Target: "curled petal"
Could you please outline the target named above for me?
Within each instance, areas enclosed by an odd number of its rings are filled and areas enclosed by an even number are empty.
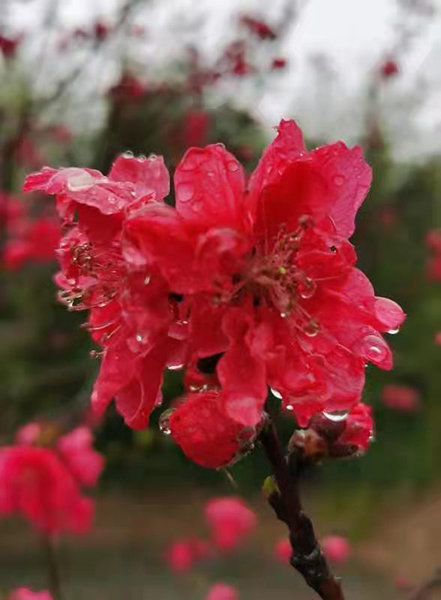
[[[398,329],[402,324],[406,316],[404,312],[398,304],[388,298],[376,297],[375,300],[375,314],[378,320],[385,329],[387,331],[392,331]]]
[[[117,158],[113,164],[109,175],[109,179],[115,181],[132,183],[137,197],[141,197],[153,193],[156,201],[162,201],[169,194],[170,188],[169,174],[162,157],[153,155],[146,157],[135,157],[122,154]]]
[[[133,185],[110,180],[98,171],[90,169],[66,168],[57,170],[45,168],[40,173],[32,174],[27,177],[24,186],[24,191],[43,191],[51,195],[58,195],[58,200],[61,205],[69,206],[73,202],[97,208],[102,214],[111,215],[122,211],[134,201],[134,190]]]
[[[132,382],[136,374],[136,356],[129,349],[126,343],[124,342],[117,346],[113,346],[107,349],[101,364],[99,375],[95,383],[91,399],[93,408],[98,414],[102,414],[115,396],[118,393]]]
[[[99,415],[103,412],[114,397],[117,410],[124,419],[127,425],[134,429],[144,429],[147,425],[150,414],[153,409],[162,399],[161,390],[163,371],[166,365],[169,348],[166,343],[162,343],[152,348],[146,356],[139,356],[133,353],[125,346],[107,349],[101,368],[99,376],[95,384],[92,396],[92,404],[95,410]]]

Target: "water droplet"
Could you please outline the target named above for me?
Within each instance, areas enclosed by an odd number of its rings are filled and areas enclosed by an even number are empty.
[[[319,333],[320,329],[320,324],[315,319],[311,319],[304,327],[303,330],[305,334],[309,337],[314,337]]]
[[[279,391],[275,389],[270,387],[270,389],[271,393],[278,399],[281,400],[283,399],[282,395]]]
[[[340,422],[346,420],[348,416],[348,411],[346,410],[337,410],[333,411],[323,411],[323,415],[330,420],[334,422]]]
[[[194,188],[192,184],[188,183],[181,183],[178,187],[177,192],[179,200],[179,201],[183,202],[187,202],[191,200],[194,194]]]
[[[380,336],[371,334],[366,336],[361,343],[361,352],[365,359],[377,364],[381,362],[386,359],[389,353],[389,349],[385,341]]]
[[[151,275],[147,275],[144,280],[144,285],[149,285],[151,280]]]
[[[305,278],[299,281],[297,289],[301,298],[306,299],[311,298],[314,294],[316,290],[316,284],[311,278]]]
[[[157,160],[158,158],[159,157],[155,154],[153,153],[149,155],[148,160],[153,162]]]
[[[400,306],[389,298],[377,297],[375,301],[375,312],[378,319],[387,327],[389,327],[393,330],[401,325],[405,316]]]
[[[94,185],[95,181],[94,177],[87,172],[80,170],[77,174],[73,175],[68,179],[67,184],[68,189],[73,192],[88,190]]]
[[[280,313],[281,318],[285,319],[286,318],[287,318],[289,313],[283,312]]]
[[[169,422],[172,415],[175,409],[172,408],[167,410],[162,413],[159,419],[159,428],[161,432],[165,435],[170,435],[171,431]]]
[[[310,554],[308,554],[304,557],[307,561],[312,563],[316,561],[320,556],[322,552],[320,547],[317,545],[312,551]]]
[[[190,385],[189,387],[189,391],[195,393],[199,393],[207,391],[209,388],[210,387],[206,384],[202,384],[204,385]]]
[[[290,412],[294,410],[294,408],[292,404],[287,404],[285,407],[287,411],[291,411]]]
[[[136,341],[140,343],[143,343],[144,341],[144,339],[142,335],[141,334],[137,334],[136,337]]]
[[[396,329],[392,329],[387,332],[388,334],[393,335],[394,335],[398,333],[400,329],[398,328],[394,328]]]
[[[176,371],[182,369],[184,366],[183,362],[182,364],[177,364],[169,365],[168,364],[167,369],[171,371]]]
[[[188,325],[188,320],[176,320],[175,322],[177,325],[184,326]]]
[[[127,159],[130,159],[134,157],[134,155],[132,151],[128,151],[124,152],[122,156]]]
[[[345,177],[341,175],[337,175],[334,177],[334,181],[335,185],[340,186],[342,186],[343,185],[345,181]]]

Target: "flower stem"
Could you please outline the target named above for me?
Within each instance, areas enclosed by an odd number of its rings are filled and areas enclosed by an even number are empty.
[[[43,552],[45,560],[48,576],[48,583],[53,599],[54,600],[63,600],[60,572],[58,560],[53,542],[53,538],[49,535],[43,535],[41,538]]]
[[[268,499],[279,520],[285,522],[288,527],[292,549],[291,565],[302,575],[308,585],[314,590],[322,600],[344,600],[344,595],[340,583],[332,574],[316,538],[312,523],[303,510],[299,492],[297,471],[289,465],[285,456],[274,424],[272,422],[261,432],[260,439],[268,459],[272,466],[277,487],[276,491],[270,494]]]

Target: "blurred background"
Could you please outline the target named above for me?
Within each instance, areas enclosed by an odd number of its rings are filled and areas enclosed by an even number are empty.
[[[404,598],[396,580],[404,587],[428,576],[441,561],[441,103],[441,1],[437,0],[276,0],[245,0],[0,0],[0,445],[9,445],[17,428],[34,419],[74,423],[85,414],[98,363],[90,357],[90,337],[80,327],[86,316],[58,306],[52,278],[56,271],[55,250],[60,233],[51,199],[21,196],[24,175],[45,166],[89,166],[106,172],[117,153],[163,154],[172,171],[188,147],[222,141],[251,172],[280,118],[295,118],[304,131],[310,148],[335,139],[361,144],[374,171],[373,187],[359,215],[355,242],[360,267],[371,279],[378,295],[391,297],[402,305],[409,317],[399,334],[389,340],[396,354],[394,371],[384,373],[370,367],[364,400],[375,409],[376,440],[365,457],[327,465],[305,475],[305,501],[321,535],[341,533],[354,545],[354,558],[340,570],[345,574],[349,600]],[[159,429],[156,414],[148,431],[132,432],[111,408],[104,421],[96,426],[97,445],[108,464],[98,492],[97,524],[94,533],[83,540],[63,543],[60,556],[70,598],[200,598],[201,578],[230,578],[245,599],[259,600],[276,591],[278,598],[314,598],[292,570],[273,561],[272,545],[284,533],[260,495],[261,483],[270,470],[258,451],[233,467],[229,473],[207,471],[190,463]],[[211,565],[201,575],[184,578],[171,576],[162,558],[170,541],[204,525],[197,517],[207,497],[229,493],[245,495],[259,514],[259,526],[238,557]],[[23,523],[0,521],[0,594],[17,585],[46,586],[37,547]],[[164,391],[168,402],[181,392],[180,373],[168,373]]]

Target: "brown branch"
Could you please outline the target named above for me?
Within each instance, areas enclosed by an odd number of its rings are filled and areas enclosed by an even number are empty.
[[[261,433],[260,439],[268,459],[272,466],[277,487],[270,495],[268,499],[279,520],[285,522],[288,527],[292,549],[291,565],[302,575],[308,585],[315,590],[322,600],[345,600],[340,583],[332,574],[315,535],[312,523],[308,516],[304,513],[300,497],[298,485],[298,465],[289,464],[285,456],[274,424],[270,423]]]
[[[430,597],[430,593],[436,588],[441,586],[441,567],[438,567],[430,579],[422,584],[418,589],[411,594],[409,600],[428,600]]]

